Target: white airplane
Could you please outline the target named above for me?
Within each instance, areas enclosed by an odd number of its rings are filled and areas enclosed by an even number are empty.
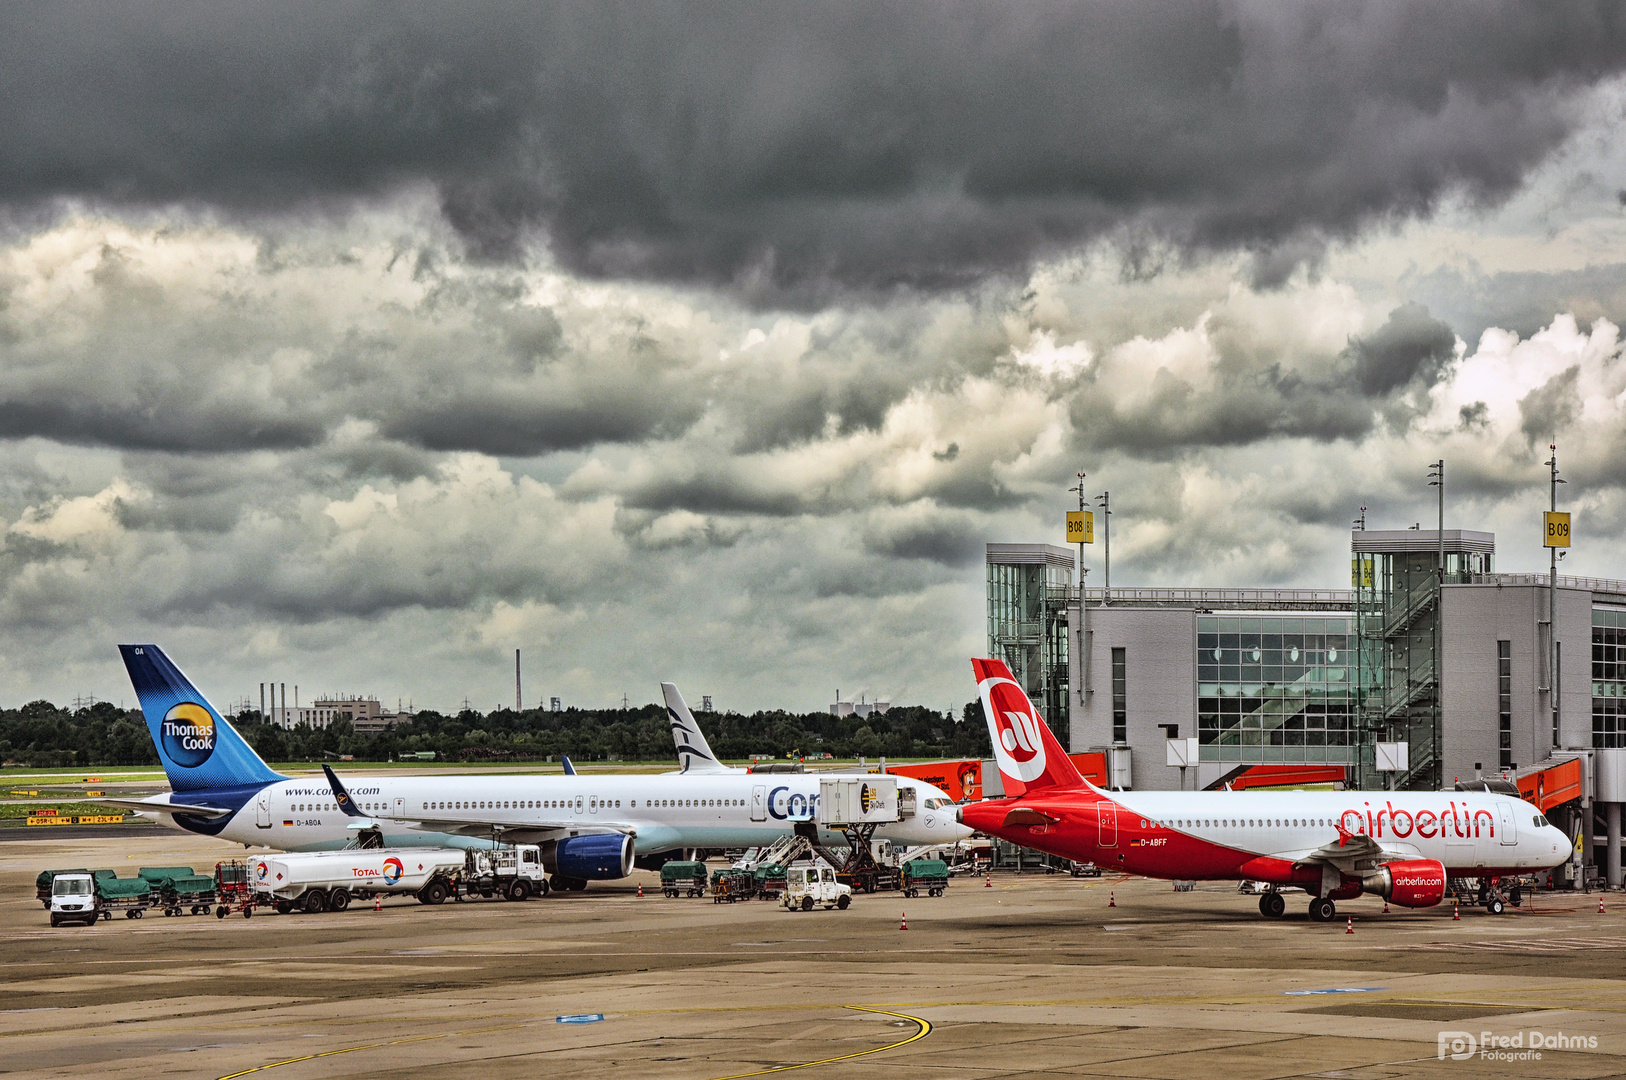
[[[331,850],[355,844],[359,831],[377,832],[385,845],[476,847],[496,841],[539,844],[556,888],[584,888],[587,881],[626,877],[637,862],[650,869],[684,849],[766,846],[802,822],[817,822],[821,778],[816,774],[753,775],[739,771],[654,775],[470,775],[365,777],[346,788],[336,780],[295,780],[272,771],[155,644],[119,646],[172,790],[145,800],[101,800],[150,814],[171,827],[232,842],[292,851]],[[913,778],[897,777],[902,820],[884,825],[875,835],[905,845],[941,843],[969,835],[943,791]],[[820,828],[822,842],[844,844],[840,834]]]

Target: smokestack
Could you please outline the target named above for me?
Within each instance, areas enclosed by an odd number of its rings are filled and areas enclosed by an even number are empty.
[[[522,711],[521,672],[521,653],[519,649],[515,649],[515,708],[516,712]]]

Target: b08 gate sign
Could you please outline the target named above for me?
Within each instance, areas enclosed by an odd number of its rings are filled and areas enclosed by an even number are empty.
[[[1093,526],[1093,511],[1069,511],[1066,516],[1066,539],[1068,543],[1084,543],[1093,544],[1094,539]]]
[[[1571,515],[1567,512],[1544,512],[1544,546],[1551,548],[1567,548],[1571,546]]]

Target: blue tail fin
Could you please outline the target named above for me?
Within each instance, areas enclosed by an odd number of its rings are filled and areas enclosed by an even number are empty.
[[[285,778],[272,771],[155,644],[119,646],[149,729],[173,791],[185,791],[273,782]]]

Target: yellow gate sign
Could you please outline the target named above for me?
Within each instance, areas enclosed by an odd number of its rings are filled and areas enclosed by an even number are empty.
[[[1552,548],[1567,548],[1571,546],[1571,515],[1567,512],[1544,512],[1544,546]]]
[[[1069,511],[1066,516],[1066,535],[1068,543],[1085,543],[1090,544],[1094,542],[1093,519],[1093,511]]]

